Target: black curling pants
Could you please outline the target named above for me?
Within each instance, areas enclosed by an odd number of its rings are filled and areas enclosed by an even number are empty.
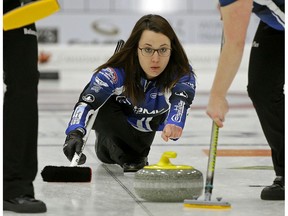
[[[29,25],[25,27],[3,32],[3,59],[4,81],[6,88],[4,95],[3,120],[3,200],[10,199],[24,194],[34,196],[34,192],[33,181],[37,173],[37,147],[38,125],[37,90],[39,75],[37,64],[38,60],[38,53],[36,32],[35,25]]]
[[[124,162],[139,162],[148,156],[154,137],[156,132],[143,132],[139,131],[134,128],[127,122],[127,118],[124,110],[125,108],[115,101],[115,96],[113,96],[100,108],[94,124],[93,129],[95,130],[97,139],[96,138],[95,148],[96,154],[99,160],[103,162],[112,164],[116,163],[122,166]]]
[[[285,140],[284,135],[285,118],[284,83],[285,64],[284,59],[285,48],[284,37],[285,32],[275,30],[260,22],[259,26],[256,33],[251,51],[249,66],[248,85],[248,93],[254,105],[264,133],[272,152],[272,159],[275,172],[277,176],[285,176],[284,147]]]

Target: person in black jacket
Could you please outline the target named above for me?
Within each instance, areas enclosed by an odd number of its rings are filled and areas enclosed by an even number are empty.
[[[30,24],[16,29],[3,32],[3,59],[4,81],[6,88],[4,96],[3,119],[3,209],[21,213],[39,213],[47,211],[45,203],[34,198],[34,189],[33,182],[37,173],[38,166],[37,155],[38,117],[38,107],[37,100],[39,75],[37,63],[38,61],[38,55],[37,32],[34,24]],[[3,9],[3,14],[13,9],[21,6],[21,0],[4,0]]]
[[[285,98],[284,94],[285,54],[285,16],[284,11],[285,5],[284,0],[219,0],[224,29],[224,34],[225,42],[219,60],[213,84],[210,93],[209,104],[208,102],[207,113],[211,118],[219,127],[223,127],[225,116],[228,111],[228,104],[226,97],[229,88],[238,70],[242,58],[249,21],[253,11],[260,19],[259,25],[255,34],[251,49],[248,73],[248,84],[247,89],[249,96],[252,101],[258,116],[264,134],[271,149],[272,155],[272,160],[276,177],[272,185],[265,187],[261,193],[261,199],[266,200],[285,200],[285,157],[284,153],[285,137]]]

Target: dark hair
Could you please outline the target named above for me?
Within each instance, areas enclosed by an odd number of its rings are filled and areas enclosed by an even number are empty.
[[[159,15],[148,14],[144,16],[137,21],[129,37],[121,50],[113,55],[107,62],[96,69],[96,73],[102,69],[109,67],[123,68],[125,72],[126,76],[124,84],[125,90],[124,94],[131,100],[134,105],[140,103],[145,97],[143,89],[140,84],[141,78],[145,74],[140,65],[137,54],[138,44],[144,30],[150,30],[158,33],[162,33],[170,39],[172,52],[168,64],[163,72],[156,78],[158,87],[163,91],[171,89],[182,76],[190,74],[189,62],[186,54],[173,29],[166,19]]]

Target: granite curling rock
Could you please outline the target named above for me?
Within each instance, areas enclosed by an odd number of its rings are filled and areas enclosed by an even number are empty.
[[[157,164],[146,166],[140,170],[135,173],[134,186],[135,191],[138,196],[143,199],[147,201],[160,202],[182,202],[186,199],[193,199],[197,198],[202,195],[204,183],[203,182],[203,175],[200,171],[196,169],[191,166],[183,165],[175,165],[170,162],[169,158],[176,158],[177,154],[176,152],[164,152],[160,160]]]

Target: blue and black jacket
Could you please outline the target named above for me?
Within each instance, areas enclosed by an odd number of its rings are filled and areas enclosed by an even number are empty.
[[[195,77],[191,70],[191,74],[181,77],[179,81],[173,87],[170,92],[163,92],[156,85],[156,81],[143,78],[141,78],[141,84],[146,97],[140,105],[133,106],[130,100],[122,93],[126,90],[124,89],[125,71],[120,68],[110,68],[102,69],[102,70],[94,74],[80,96],[79,100],[75,107],[67,129],[66,130],[66,134],[73,130],[77,129],[83,131],[84,135],[86,131],[85,127],[90,115],[104,104],[112,95],[116,95],[116,102],[124,105],[128,111],[127,118],[128,123],[138,130],[143,132],[156,131],[161,131],[166,124],[173,124],[178,126],[184,128],[188,108],[191,106],[195,93]],[[156,129],[152,127],[150,123],[154,120],[152,119],[161,116],[159,115],[164,115],[165,119]]]

